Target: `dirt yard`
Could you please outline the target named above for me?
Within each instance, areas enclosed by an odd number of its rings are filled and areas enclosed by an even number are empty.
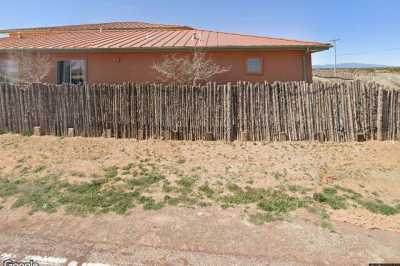
[[[43,256],[65,256],[79,262],[92,261],[116,265],[363,265],[373,262],[400,262],[400,142],[373,142],[341,144],[304,142],[290,143],[273,143],[140,141],[91,138],[25,137],[17,135],[2,134],[0,140],[0,252],[24,255],[35,254]]]
[[[314,70],[314,80],[324,82],[328,81],[337,82],[342,82],[343,79],[348,80],[360,80],[364,82],[375,82],[381,84],[387,88],[400,89],[400,68],[383,68],[381,69],[338,69],[337,76],[341,78],[339,79],[332,78],[334,77],[333,70]]]

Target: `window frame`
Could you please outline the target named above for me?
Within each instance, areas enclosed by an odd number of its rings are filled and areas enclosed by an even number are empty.
[[[4,59],[0,59],[0,71],[3,71],[4,76],[0,77],[0,82],[2,78],[4,81],[2,82],[10,83],[14,83],[18,81],[18,74],[19,74],[17,62],[11,59],[6,58]]]
[[[256,56],[252,57],[247,57],[245,61],[246,74],[249,75],[263,75],[264,73],[264,61],[263,57],[259,56]],[[260,64],[260,71],[254,72],[249,71],[249,61],[252,60],[259,60]]]
[[[56,61],[56,71],[57,83],[58,85],[67,84],[79,85],[80,84],[86,84],[87,82],[87,65],[88,67],[87,60],[85,59],[77,59],[73,58],[75,59],[61,59]],[[73,75],[72,66],[72,62],[74,61],[78,61],[84,63],[82,64],[83,70],[83,82],[81,83],[72,83],[72,73]],[[65,62],[68,62],[69,70],[69,82],[60,81],[59,75],[60,73],[59,67],[60,63],[64,63],[65,65]],[[63,68],[63,72],[65,71]]]

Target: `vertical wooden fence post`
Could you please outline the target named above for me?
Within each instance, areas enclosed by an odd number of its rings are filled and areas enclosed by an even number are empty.
[[[228,141],[232,141],[233,135],[233,111],[232,90],[231,85],[229,82],[225,88],[224,86],[225,106],[226,110],[225,111],[225,120],[226,140]]]
[[[382,88],[379,88],[378,95],[378,100],[377,98],[378,103],[377,110],[377,139],[380,141],[384,140],[383,139],[383,100],[383,92]]]

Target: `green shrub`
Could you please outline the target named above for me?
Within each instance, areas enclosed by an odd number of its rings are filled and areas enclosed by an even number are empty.
[[[17,193],[18,191],[18,183],[11,181],[8,179],[0,179],[0,197],[4,198],[9,197]]]
[[[134,179],[130,179],[127,181],[129,186],[132,188],[135,187],[148,187],[153,184],[157,183],[164,179],[165,179],[162,175],[156,174],[150,174]]]
[[[366,202],[361,202],[362,207],[363,206],[371,212],[386,215],[393,215],[399,213],[400,213],[400,208],[391,206],[383,203],[370,201],[364,201]]]
[[[30,130],[26,130],[22,132],[21,133],[22,136],[26,136],[29,137],[33,135],[33,131],[29,129]]]
[[[313,195],[313,199],[318,202],[322,203],[327,204],[333,209],[344,209],[347,207],[345,198],[337,195],[337,190],[333,188],[325,188],[323,192],[324,193],[314,193]]]
[[[186,176],[182,177],[176,182],[179,187],[179,192],[183,194],[188,194],[192,192],[193,191],[193,187],[197,181],[198,179],[198,177],[192,176]]]
[[[165,205],[165,203],[163,202],[156,202],[153,198],[144,196],[142,196],[139,201],[143,204],[143,209],[146,210],[157,210],[162,209]]]
[[[257,204],[257,207],[267,212],[268,212],[279,215],[287,213],[290,211],[297,210],[295,209],[306,207],[308,203],[306,200],[291,196],[290,196],[283,192],[279,191],[275,191],[271,196],[261,201]]]
[[[108,181],[110,181],[116,177],[117,177],[118,173],[118,168],[114,166],[110,167],[104,169],[105,173],[105,179]]]
[[[215,191],[210,187],[208,183],[207,183],[203,184],[203,185],[199,187],[199,191],[200,191],[205,194],[207,198],[211,198],[210,199],[214,197],[215,193]]]

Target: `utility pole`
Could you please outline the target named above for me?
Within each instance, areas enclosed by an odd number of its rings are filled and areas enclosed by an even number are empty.
[[[329,41],[333,44],[334,48],[334,75],[336,78],[337,70],[336,72],[337,66],[337,42],[341,39],[334,39]]]

